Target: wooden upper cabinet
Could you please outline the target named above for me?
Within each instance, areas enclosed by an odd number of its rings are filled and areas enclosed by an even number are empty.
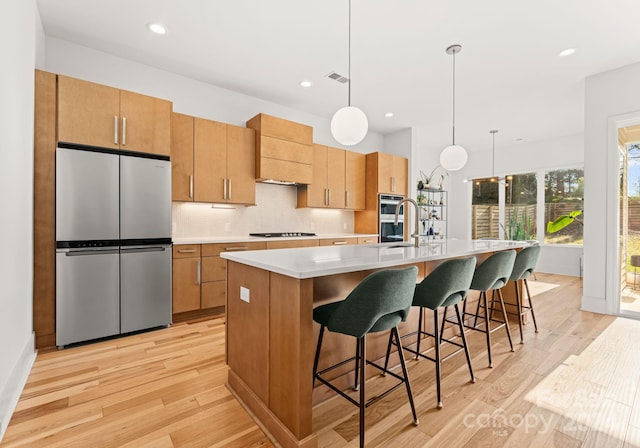
[[[331,147],[327,147],[327,178],[328,200],[328,207],[333,208],[345,208],[345,150],[335,148]]]
[[[377,173],[378,193],[382,193],[402,195],[407,196],[407,175],[408,163],[407,159],[395,155],[379,152],[374,154],[377,159]]]
[[[133,151],[166,155],[170,155],[170,146],[171,102],[156,98],[64,76],[58,76],[58,141],[118,149],[124,149]]]
[[[345,183],[346,199],[345,208],[355,210],[365,210],[365,205],[366,158],[365,154],[349,151],[345,151]]]
[[[227,200],[228,203],[246,204],[255,204],[255,131],[252,129],[231,125],[227,125],[227,177],[228,181]]]
[[[194,166],[194,117],[177,113],[172,113],[171,122],[171,151],[172,173],[172,201],[193,201],[194,186],[193,182]]]
[[[244,204],[255,205],[255,132],[251,129],[199,118],[194,118],[179,114],[174,114],[173,130],[184,136],[172,135],[173,147],[181,167],[172,171],[173,176],[172,183],[182,183],[175,191],[179,190],[181,196],[174,196],[172,200],[183,200],[199,202]],[[189,131],[188,118],[193,119],[193,132],[192,142],[193,154],[192,159],[193,199],[189,198],[185,189],[191,187],[188,171],[188,163],[182,163],[180,146],[184,148],[184,153],[188,154]]]
[[[225,201],[226,185],[226,149],[227,129],[226,124],[199,118],[195,118],[194,123],[194,201],[201,202],[221,203]]]
[[[328,206],[327,202],[328,198],[327,191],[327,165],[328,155],[327,146],[315,144],[313,146],[313,170],[312,183],[306,186],[298,187],[298,207],[316,207],[323,208]]]
[[[312,165],[313,157],[312,142],[313,128],[309,126],[264,114],[258,114],[246,123],[247,127],[255,130],[256,152],[255,178],[259,180],[273,180],[306,184],[312,183]]]
[[[164,155],[170,156],[170,131],[172,103],[168,101],[153,97],[127,91],[121,89],[120,94],[121,138],[121,149]]]
[[[120,90],[102,85],[58,75],[58,140],[71,143],[78,143],[101,147],[118,149],[120,145]]]

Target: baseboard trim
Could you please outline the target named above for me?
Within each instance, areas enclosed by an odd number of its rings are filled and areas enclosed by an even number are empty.
[[[3,390],[0,390],[0,442],[1,442],[28,378],[30,372],[36,357],[35,342],[35,333],[32,333],[24,347],[20,357]]]

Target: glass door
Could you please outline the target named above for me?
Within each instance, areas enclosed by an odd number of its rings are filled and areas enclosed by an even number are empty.
[[[631,314],[635,317],[640,317],[640,167],[640,125],[634,125],[618,129],[620,204],[619,254],[620,276],[620,314]]]

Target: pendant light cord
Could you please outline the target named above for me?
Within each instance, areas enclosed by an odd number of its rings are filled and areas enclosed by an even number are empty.
[[[453,93],[452,97],[453,97],[452,103],[453,103],[452,109],[453,113],[453,117],[452,122],[453,122],[452,135],[452,144],[455,145],[455,94],[456,90],[455,61],[455,57],[456,53],[455,48],[452,53],[453,59]]]
[[[349,4],[348,23],[349,21],[348,30],[348,76],[349,80],[348,87],[348,106],[351,106],[351,0],[349,0]]]

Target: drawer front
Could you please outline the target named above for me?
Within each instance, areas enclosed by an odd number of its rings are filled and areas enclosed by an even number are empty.
[[[378,238],[376,237],[358,237],[357,241],[359,242],[356,244],[374,244],[378,243]]]
[[[271,116],[265,114],[261,114],[260,119],[260,131],[263,136],[270,136],[286,140],[307,144],[311,144],[313,140],[313,127],[280,118]]]
[[[173,258],[183,258],[200,257],[200,253],[201,253],[199,244],[192,245],[173,245]]]
[[[237,242],[233,243],[226,243],[204,244],[202,246],[202,256],[205,257],[212,256],[216,256],[223,252],[243,251],[248,250],[264,250],[266,247],[265,242]]]
[[[201,302],[201,307],[202,309],[218,307],[226,305],[226,281],[220,281],[216,282],[202,283]]]
[[[269,158],[265,157],[261,157],[256,168],[256,176],[260,179],[265,179],[284,180],[301,184],[308,184],[312,183],[313,177],[313,169],[311,164],[305,164],[288,161]]]
[[[217,281],[226,281],[226,260],[218,256],[212,257],[202,257],[202,283]]]
[[[260,140],[260,157],[265,157],[274,159],[291,161],[293,162],[312,165],[313,161],[313,146],[279,139],[266,136],[262,136]]]
[[[268,241],[266,249],[296,248],[301,247],[314,247],[318,246],[318,240],[312,239],[308,240],[290,240]]]
[[[354,245],[358,243],[357,238],[334,238],[332,239],[320,239],[319,241],[319,245],[321,246],[344,245]]]

